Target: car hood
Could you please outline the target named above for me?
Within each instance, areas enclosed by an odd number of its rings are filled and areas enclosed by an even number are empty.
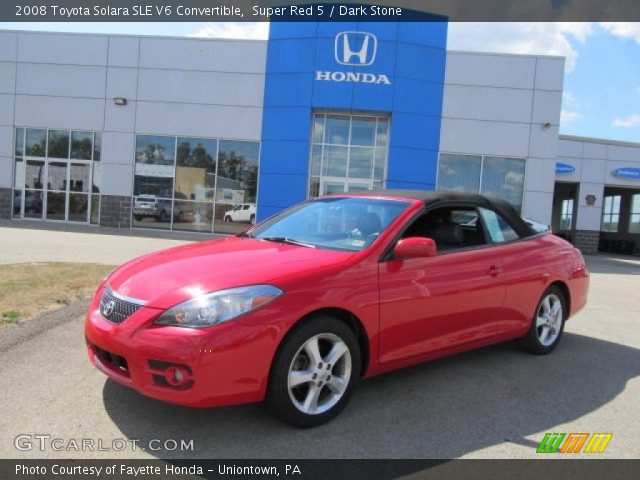
[[[354,253],[323,250],[239,237],[226,238],[176,247],[146,255],[133,260],[116,269],[108,278],[106,283],[118,294],[147,302],[148,307],[165,309],[201,294],[239,286],[268,283],[279,286],[277,281],[301,273],[341,263],[352,257]]]

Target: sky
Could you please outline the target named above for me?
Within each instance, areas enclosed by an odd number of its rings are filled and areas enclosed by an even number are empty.
[[[562,134],[640,142],[640,23],[449,23],[448,48],[454,50],[559,55],[566,57],[565,80],[560,130]],[[0,29],[150,35],[266,39],[268,35],[268,23],[139,23],[135,22],[87,23],[0,23]]]

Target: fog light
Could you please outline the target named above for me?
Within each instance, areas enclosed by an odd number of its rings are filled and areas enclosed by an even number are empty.
[[[186,384],[188,380],[187,378],[188,372],[181,368],[172,366],[166,369],[165,374],[165,378],[170,385],[176,386],[180,386]]]

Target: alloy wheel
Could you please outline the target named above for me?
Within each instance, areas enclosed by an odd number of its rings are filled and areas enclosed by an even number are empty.
[[[313,415],[324,413],[329,410],[339,402],[347,389],[350,379],[352,367],[351,354],[347,345],[338,335],[327,333],[322,333],[309,338],[298,350],[294,356],[289,369],[288,378],[288,390],[291,401],[298,410],[306,414]]]
[[[559,336],[562,327],[563,315],[562,303],[559,297],[555,294],[551,293],[544,298],[539,307],[536,317],[536,328],[538,339],[543,346],[547,347],[553,344]]]

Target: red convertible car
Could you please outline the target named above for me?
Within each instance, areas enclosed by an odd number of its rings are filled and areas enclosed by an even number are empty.
[[[89,357],[95,366],[114,380],[156,399],[187,406],[208,407],[264,400],[279,417],[298,426],[311,427],[332,419],[344,408],[359,380],[439,357],[513,339],[533,354],[548,354],[560,343],[565,320],[585,306],[589,279],[583,256],[571,244],[549,233],[533,231],[510,204],[478,195],[438,192],[384,191],[328,196],[298,204],[239,235],[165,250],[130,261],[113,271],[98,288],[87,315],[85,331]]]

